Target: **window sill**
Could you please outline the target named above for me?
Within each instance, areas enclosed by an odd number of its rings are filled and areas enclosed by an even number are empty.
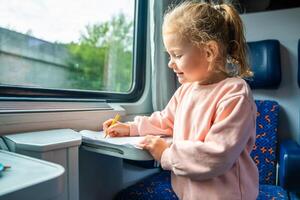
[[[85,129],[94,130],[102,130],[102,123],[109,118],[113,118],[117,112],[121,115],[125,115],[125,110],[121,106],[102,103],[97,107],[92,107],[87,104],[84,106],[78,106],[77,108],[71,105],[63,107],[58,107],[57,102],[52,103],[47,105],[49,107],[40,107],[30,108],[28,104],[25,110],[20,104],[13,106],[10,107],[6,105],[5,110],[3,109],[0,110],[0,135],[3,135],[15,133],[20,133],[32,131],[37,131],[55,129],[66,128],[70,128],[76,130],[81,130]],[[5,106],[1,106],[2,108]]]

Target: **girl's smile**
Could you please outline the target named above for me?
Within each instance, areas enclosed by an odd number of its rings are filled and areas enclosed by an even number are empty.
[[[180,72],[175,72],[178,77],[183,77],[184,75],[185,74],[181,72],[179,73]]]

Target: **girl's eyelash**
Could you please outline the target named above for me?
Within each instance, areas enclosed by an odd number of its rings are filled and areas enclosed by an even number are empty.
[[[171,57],[178,58],[182,57],[182,55],[178,55],[172,54],[174,55],[169,55],[169,59],[173,58]]]

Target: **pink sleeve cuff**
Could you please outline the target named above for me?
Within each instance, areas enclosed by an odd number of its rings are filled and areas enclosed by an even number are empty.
[[[132,136],[139,136],[138,129],[136,125],[137,124],[131,123],[133,122],[128,122],[130,130],[130,131],[129,135]]]
[[[170,157],[171,151],[170,153],[170,148],[168,148],[162,153],[161,160],[161,167],[165,170],[170,170],[172,169],[172,165]]]

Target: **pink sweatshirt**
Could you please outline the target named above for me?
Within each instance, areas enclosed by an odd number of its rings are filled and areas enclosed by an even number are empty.
[[[137,135],[158,134],[173,135],[173,144],[163,152],[161,160],[161,167],[166,170],[171,170],[171,180],[173,189],[179,198],[183,200],[191,200],[195,199],[212,200],[218,199],[227,200],[234,200],[238,199],[249,200],[255,200],[258,194],[258,170],[250,155],[253,146],[255,141],[256,123],[256,107],[252,97],[251,91],[245,81],[239,78],[228,78],[218,83],[207,85],[200,85],[196,83],[187,83],[182,85],[175,93],[164,110],[160,112],[154,112],[150,117],[142,116],[136,117],[130,128],[130,135]]]

